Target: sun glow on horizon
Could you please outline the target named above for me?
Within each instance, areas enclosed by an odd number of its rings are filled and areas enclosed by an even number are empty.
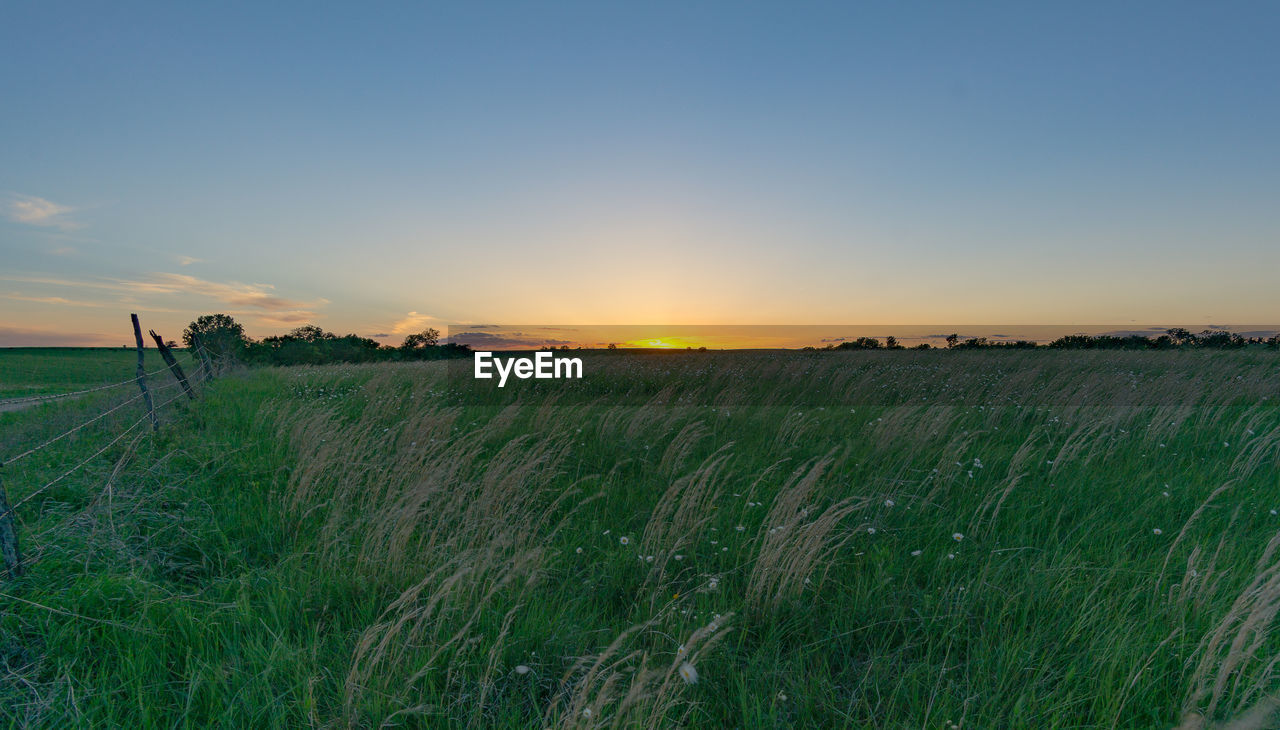
[[[642,338],[621,343],[620,347],[629,348],[668,349],[675,349],[698,348],[706,345],[688,338],[673,336],[660,336],[662,337]]]

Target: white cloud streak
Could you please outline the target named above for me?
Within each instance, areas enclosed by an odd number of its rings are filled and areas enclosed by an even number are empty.
[[[410,311],[406,316],[395,323],[390,330],[392,334],[403,335],[420,332],[428,326],[431,322],[438,321],[436,317],[419,313],[415,311]]]
[[[70,220],[67,216],[76,209],[40,197],[14,194],[9,196],[4,208],[4,216],[11,221],[32,226],[51,227],[66,231],[84,227],[80,223]]]

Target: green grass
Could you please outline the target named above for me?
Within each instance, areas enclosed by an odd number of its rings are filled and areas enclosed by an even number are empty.
[[[137,362],[136,349],[129,348],[0,348],[0,399],[64,393],[125,380],[134,376]],[[147,354],[148,372],[164,365],[152,348]]]
[[[125,439],[76,474],[17,507],[30,573],[0,586],[0,712],[12,723],[39,726],[323,726],[522,727],[541,726],[850,727],[1172,727],[1191,709],[1230,718],[1280,687],[1267,664],[1280,650],[1270,628],[1269,542],[1280,530],[1280,413],[1272,396],[1278,359],[1255,353],[986,354],[768,355],[842,388],[826,405],[763,405],[788,386],[749,376],[770,364],[726,355],[691,374],[678,360],[602,359],[591,363],[620,385],[645,379],[688,397],[683,405],[631,405],[583,382],[583,397],[554,406],[520,388],[479,406],[439,363],[259,370],[220,379],[193,405],[176,400],[159,435]],[[129,408],[2,471],[14,504],[135,421],[141,412]],[[111,402],[106,396],[0,416],[0,456],[18,452]],[[1157,379],[1164,395],[1154,406],[1047,397],[1132,372]],[[941,371],[943,385],[981,374],[945,398],[922,385]],[[681,643],[701,678],[690,686],[675,674]],[[1253,653],[1243,658],[1228,645],[1237,635]],[[1261,630],[1239,632],[1255,608]]]

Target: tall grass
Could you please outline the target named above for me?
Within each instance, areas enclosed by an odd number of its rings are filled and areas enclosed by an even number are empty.
[[[30,502],[21,527],[35,561],[25,579],[2,586],[0,709],[17,725],[421,727],[1269,727],[1277,707],[1280,511],[1280,413],[1275,404],[1277,361],[1249,353],[1037,353],[871,353],[842,356],[599,358],[600,377],[565,391],[516,387],[499,398],[478,399],[442,365],[426,363],[253,371],[217,382],[208,398],[162,432],[114,450],[70,484]],[[4,471],[12,501],[50,463]],[[801,394],[797,372],[826,384],[828,401]],[[66,460],[94,444],[88,436],[66,446]]]

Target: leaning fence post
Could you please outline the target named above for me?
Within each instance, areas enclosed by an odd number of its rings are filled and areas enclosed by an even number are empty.
[[[189,399],[195,400],[195,394],[188,382],[186,376],[178,362],[164,342],[162,338],[153,330],[149,330],[149,334],[154,340],[162,358],[179,381]]]
[[[2,479],[2,469],[0,469],[0,557],[2,557],[4,569],[11,578],[21,577],[23,572],[16,528],[13,518],[13,512],[8,502]]]
[[[158,431],[158,421],[151,396],[145,383],[144,346],[137,313],[132,313],[131,317],[136,343],[138,358],[137,371],[137,381],[143,396],[153,427],[153,431]]]

